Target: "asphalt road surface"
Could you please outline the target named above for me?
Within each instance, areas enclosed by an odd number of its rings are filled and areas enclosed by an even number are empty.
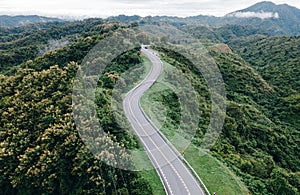
[[[172,195],[185,195],[189,194],[194,195],[205,195],[204,191],[200,186],[198,182],[191,172],[183,162],[180,154],[176,151],[148,118],[142,110],[140,106],[140,99],[145,92],[151,87],[161,74],[163,67],[161,60],[154,51],[142,45],[142,52],[152,63],[152,67],[150,72],[145,79],[125,96],[123,103],[123,108],[128,119],[135,132],[141,141],[153,165],[156,169],[164,186],[166,193]]]

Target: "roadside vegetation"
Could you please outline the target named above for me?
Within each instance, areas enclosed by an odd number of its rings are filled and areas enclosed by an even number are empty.
[[[24,58],[17,58],[23,61],[13,62],[1,58],[2,74],[0,74],[0,141],[1,145],[0,154],[0,194],[140,194],[142,188],[143,194],[153,194],[149,181],[145,180],[138,172],[126,171],[111,167],[102,162],[100,158],[106,158],[107,153],[97,158],[92,154],[82,141],[75,126],[72,111],[72,98],[73,82],[82,57],[108,32],[120,27],[104,24],[99,20],[99,29],[106,29],[106,33],[101,31],[98,35],[89,36],[83,33],[80,37],[68,46],[48,52],[41,56],[32,55],[24,48]],[[127,148],[136,147],[137,141],[125,132],[117,132],[118,126],[112,121],[113,117],[105,105],[109,97],[110,86],[115,81],[109,75],[124,71],[140,62],[139,49],[124,54],[118,58],[110,65],[114,71],[108,72],[100,79],[99,88],[106,85],[98,97],[104,97],[104,102],[98,101],[100,119],[106,132],[110,131],[113,136],[102,138],[108,140],[114,138],[117,143],[124,144]],[[28,44],[19,39],[10,43],[2,43],[2,46],[11,44],[10,49],[4,50],[1,54],[5,56],[14,54],[20,43],[29,48],[37,41],[34,32],[32,36],[26,37]],[[96,23],[88,20],[81,23],[85,26],[91,25],[87,30]],[[36,33],[54,33],[54,29],[50,29]],[[81,26],[77,26],[79,31]],[[119,155],[128,155],[124,153]]]
[[[281,104],[274,103],[282,97],[282,93],[281,88],[266,80],[254,69],[238,55],[233,53],[210,51],[221,71],[225,82],[227,93],[227,110],[225,123],[221,134],[217,142],[211,150],[210,154],[218,159],[225,164],[239,176],[248,188],[252,194],[296,194],[299,190],[299,153],[297,152],[299,149],[297,124],[292,121],[288,124],[285,120],[281,120],[282,115],[278,114],[276,111],[286,108]],[[170,94],[159,93],[146,95],[144,100],[145,111],[149,110],[146,105],[164,105],[165,112],[167,117],[163,123],[161,128],[167,137],[174,135],[180,123],[180,113],[178,109],[178,104],[173,102],[179,102],[171,90]],[[201,78],[195,78],[195,74],[189,69],[190,63],[180,56],[180,54],[161,48],[157,48],[161,53],[162,58],[171,65],[179,69],[183,70],[185,76],[194,84],[196,91],[198,90],[201,101],[207,105],[200,108],[201,112],[207,112],[209,115],[209,98],[201,98],[201,96],[208,96],[205,84]],[[200,121],[198,132],[192,142],[196,146],[201,147],[201,140],[207,124]],[[291,115],[295,112],[291,109],[289,109]],[[150,103],[155,101],[161,102],[156,104]]]
[[[200,135],[196,135],[194,140],[191,140],[192,142],[187,148],[183,150],[182,143],[175,139],[174,138],[175,134],[182,135],[186,133],[179,128],[181,117],[181,112],[180,103],[175,93],[181,90],[174,91],[169,88],[170,84],[168,77],[168,73],[172,72],[176,68],[165,61],[163,61],[164,67],[163,66],[164,71],[162,75],[159,79],[141,99],[141,104],[144,111],[154,123],[178,150],[195,170],[202,180],[212,195],[215,192],[226,195],[237,194],[247,194],[248,190],[235,174],[230,170],[225,165],[210,154],[203,151],[197,147],[194,143],[199,143],[200,139]],[[200,95],[199,100],[203,99]],[[204,109],[201,110],[205,113]],[[209,110],[205,111],[209,113]],[[207,129],[207,122],[206,127]]]

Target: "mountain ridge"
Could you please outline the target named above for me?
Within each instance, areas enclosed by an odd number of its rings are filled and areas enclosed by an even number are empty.
[[[293,6],[291,6],[287,4],[276,4],[270,1],[264,1],[257,3],[247,8],[240,10],[237,11],[264,11],[266,12],[271,11],[275,11],[279,9],[289,8],[290,9],[295,9],[299,10],[299,9]]]
[[[17,15],[13,16],[7,15],[0,15],[0,26],[5,27],[16,27],[23,26],[29,24],[37,23],[52,22],[61,22],[65,20],[63,20],[58,18],[52,17],[54,18],[50,17],[35,15]]]
[[[260,31],[265,31],[269,35],[296,35],[300,34],[300,9],[286,4],[281,4],[277,5],[268,1],[264,1],[253,5],[247,8],[233,12],[228,14],[223,17],[209,16],[204,15],[192,16],[184,18],[179,17],[157,16],[149,16],[145,17],[120,15],[118,16],[108,18],[109,21],[113,21],[115,20],[120,22],[125,23],[137,22],[142,25],[145,24],[153,24],[163,22],[168,23],[172,25],[177,27],[189,25],[207,26],[214,27],[223,27],[227,25],[251,26],[256,29],[260,27]]]
[[[136,22],[141,25],[165,22],[177,27],[187,25],[201,25],[215,27],[220,27],[230,25],[250,26],[262,29],[270,35],[300,35],[300,9],[286,4],[278,4],[268,1],[263,1],[250,6],[250,7],[232,12],[222,17],[201,15],[182,18],[183,17],[165,16],[150,16],[142,17],[137,15],[131,16],[122,15],[116,16],[112,16],[104,20],[109,22],[116,21],[123,23],[131,23]],[[28,16],[0,16],[0,26],[5,27],[14,27],[31,23],[38,23],[48,21],[65,21],[61,19],[34,15]]]

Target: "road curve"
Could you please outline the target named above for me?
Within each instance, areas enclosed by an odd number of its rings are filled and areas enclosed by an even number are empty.
[[[147,117],[140,106],[140,99],[145,92],[151,87],[158,78],[163,70],[163,66],[161,61],[154,51],[143,46],[141,52],[152,62],[152,67],[150,72],[142,82],[129,92],[126,95],[123,101],[123,108],[128,119],[135,132],[141,141],[153,165],[156,169],[164,186],[166,193],[172,195],[205,195],[204,191],[200,186],[198,182],[182,160],[178,152],[166,139],[155,126]]]

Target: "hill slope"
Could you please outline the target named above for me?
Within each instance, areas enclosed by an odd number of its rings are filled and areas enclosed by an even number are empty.
[[[266,80],[252,67],[240,57],[233,53],[225,51],[217,51],[213,50],[211,53],[220,69],[226,86],[227,96],[227,100],[226,120],[220,138],[213,148],[213,154],[218,158],[229,165],[243,180],[253,194],[297,194],[299,190],[300,179],[299,174],[299,169],[300,165],[298,161],[300,157],[298,152],[299,148],[299,135],[298,126],[280,117],[281,113],[277,111],[285,108],[285,105],[278,104],[278,100],[282,98],[281,93],[277,88]],[[208,96],[207,88],[201,79],[201,76],[194,73],[193,69],[189,69],[190,63],[183,59],[180,55],[164,49],[160,49],[163,55],[167,55],[165,60],[183,71],[196,88],[200,96],[199,101],[203,106],[201,110],[203,116],[199,125],[198,133],[193,140],[193,144],[201,147],[201,139],[206,128],[209,114],[210,102],[206,97]],[[180,124],[180,120],[173,116],[181,116],[174,104],[177,100],[175,95],[166,97],[161,93],[152,99],[159,105],[167,105],[165,108],[172,117],[167,118],[162,130],[172,128],[173,131],[177,131],[176,127]],[[290,115],[290,119],[297,120],[297,116],[295,116],[293,111],[285,109]],[[281,74],[279,70],[276,74]]]
[[[261,27],[269,30],[271,34],[271,30],[275,31],[274,35],[275,34],[283,34],[296,35],[300,33],[300,10],[294,7],[284,4],[277,5],[271,2],[262,2],[254,5],[248,8],[231,13],[225,16],[225,17],[232,20],[228,23],[233,23],[241,25],[247,24],[253,26],[261,26]]]
[[[102,20],[86,20],[79,23],[67,24],[63,28],[64,33],[77,37],[68,45],[48,52],[37,57],[36,55],[31,56],[25,53],[26,61],[23,65],[16,63],[12,65],[7,62],[1,64],[8,70],[12,70],[6,75],[0,74],[0,146],[0,194],[139,194],[142,190],[144,194],[152,194],[152,190],[147,182],[143,179],[139,173],[126,171],[111,167],[104,163],[100,159],[106,158],[114,152],[115,147],[109,147],[113,139],[118,144],[124,144],[128,147],[134,147],[135,140],[119,132],[118,137],[103,136],[97,142],[102,146],[106,145],[111,149],[96,158],[83,142],[74,123],[72,112],[72,98],[73,82],[79,65],[73,61],[79,62],[94,45],[108,33],[112,32],[120,27],[116,25],[102,24]],[[17,39],[9,43],[9,49],[3,49],[3,51],[15,50],[19,44],[23,45],[24,50],[28,51],[28,48],[37,44],[43,44],[47,37],[39,43],[35,32],[24,39]],[[111,69],[117,71],[119,66],[123,70],[139,63],[139,58],[130,56],[138,56],[135,50],[120,59],[128,59],[128,61],[119,60],[112,65]],[[53,27],[42,32],[36,32],[46,35],[52,35],[61,30],[61,27]],[[107,121],[110,112],[105,112],[103,122],[110,126],[109,130],[115,128],[111,121]],[[119,155],[126,159],[128,155],[125,151],[120,151]],[[92,32],[92,27],[94,28],[93,36],[89,36],[82,31]],[[90,26],[91,27],[82,29],[81,26]],[[102,109],[103,104],[99,102]],[[99,29],[106,29],[100,32]],[[110,77],[104,79],[108,81]]]
[[[16,16],[0,15],[0,26],[3,27],[14,27],[23,26],[29,24],[37,23],[56,22],[62,22],[63,20],[56,18],[42,17],[44,16],[30,15],[26,16],[20,15]]]
[[[113,21],[115,20],[126,23],[137,22],[142,25],[146,23],[149,24],[158,24],[162,22],[168,23],[174,26],[179,27],[183,27],[187,25],[204,26],[217,27],[218,28],[230,25],[235,26],[250,27],[254,29],[260,33],[262,32],[269,35],[296,35],[300,34],[300,9],[284,4],[277,5],[271,2],[262,2],[254,5],[248,8],[231,13],[228,14],[223,17],[206,16],[202,15],[183,18],[177,17],[158,16],[152,17],[149,16],[144,18],[136,16],[125,16],[111,17],[110,20]]]
[[[296,128],[300,128],[299,108],[300,100],[299,98],[300,94],[300,51],[300,37],[281,37],[267,38],[254,36],[235,40],[229,43],[232,47],[238,53],[261,74],[263,78],[273,86],[280,95],[273,106],[279,105],[280,109],[275,111],[274,115],[287,122],[293,124]]]

